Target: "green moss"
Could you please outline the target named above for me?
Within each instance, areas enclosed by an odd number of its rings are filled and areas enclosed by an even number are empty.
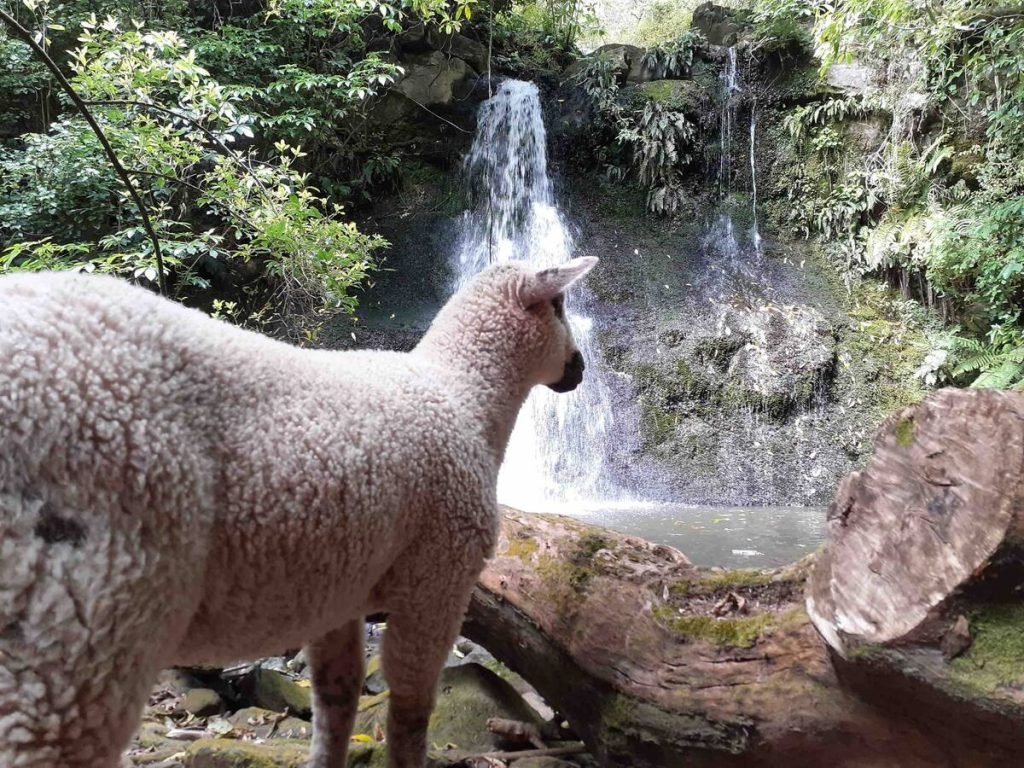
[[[356,742],[350,743],[346,768],[387,768],[387,754],[385,745],[381,743],[361,743]]]
[[[646,215],[646,192],[634,184],[612,183],[602,176],[594,179],[599,189],[596,199],[598,211],[603,218],[623,221],[632,224]]]
[[[610,540],[598,533],[586,533],[577,543],[577,547],[572,559],[575,564],[583,564],[590,561],[598,551],[609,548],[611,544]]]
[[[597,533],[587,532],[581,535],[572,554],[566,559],[559,559],[543,554],[538,558],[536,570],[549,590],[549,598],[565,610],[570,610],[577,595],[585,591],[593,575],[592,559],[597,552],[610,546],[609,540]]]
[[[658,80],[638,85],[639,92],[648,100],[653,101],[669,109],[687,112],[696,112],[700,110],[704,94],[695,82],[687,80]]]
[[[908,418],[903,418],[896,424],[895,433],[897,443],[900,447],[907,448],[913,444],[914,434],[914,423],[912,419]]]
[[[490,658],[483,662],[483,666],[495,674],[502,679],[510,682],[516,679],[518,676],[498,659]]]
[[[985,606],[974,613],[969,620],[973,644],[965,654],[950,663],[951,679],[970,690],[986,694],[996,693],[1002,687],[1018,688],[1024,677],[1024,603],[1009,603]]]
[[[843,336],[839,347],[840,375],[852,376],[857,396],[872,407],[879,418],[899,409],[919,402],[928,391],[915,374],[932,345],[924,319],[907,313],[905,303],[897,301],[892,292],[867,279],[853,284],[847,311],[852,323]]]
[[[281,712],[287,710],[301,717],[307,718],[311,716],[312,709],[310,689],[300,686],[283,674],[272,670],[260,668],[252,677],[250,696],[254,704],[269,710]]]
[[[646,399],[643,404],[641,427],[643,437],[647,447],[654,447],[664,444],[673,437],[678,420],[674,414],[665,410],[664,407]]]
[[[433,164],[413,159],[406,159],[401,165],[403,192],[408,204],[421,210],[427,208],[442,216],[453,216],[465,209],[464,191],[458,183],[457,176]]]
[[[692,580],[678,582],[670,586],[670,593],[679,596],[685,596],[715,594],[719,592],[761,586],[771,583],[775,572],[753,569],[733,569],[713,573],[707,576]]]
[[[773,622],[774,614],[766,613],[737,618],[718,618],[711,616],[693,616],[679,615],[671,606],[660,606],[654,609],[654,616],[659,623],[677,635],[690,639],[701,640],[717,646],[738,647],[750,647],[760,638],[762,634]]]
[[[257,745],[236,740],[218,739],[202,739],[191,744],[187,750],[187,764],[212,768],[303,768],[308,758],[308,749],[291,742],[277,742],[272,740]]]
[[[525,562],[538,550],[538,544],[534,539],[527,537],[516,537],[509,541],[508,546],[503,554],[510,557],[515,557]]]

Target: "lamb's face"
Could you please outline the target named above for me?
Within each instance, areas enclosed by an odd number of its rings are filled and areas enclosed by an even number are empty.
[[[565,312],[565,289],[589,272],[597,263],[597,258],[585,258],[575,260],[561,266],[521,275],[517,293],[520,303],[526,310],[528,328],[525,335],[532,343],[528,343],[532,372],[531,383],[545,385],[559,393],[572,391],[581,383],[585,366],[583,357],[576,345]]]
[[[542,314],[548,342],[542,355],[538,381],[555,391],[561,393],[572,391],[582,382],[585,365],[584,359],[577,347],[567,320],[564,307],[565,299],[564,293],[559,293],[548,302],[547,306],[535,308],[538,313]]]

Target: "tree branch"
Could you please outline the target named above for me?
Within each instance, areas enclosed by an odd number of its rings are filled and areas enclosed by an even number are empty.
[[[48,53],[37,43],[32,34],[8,13],[0,8],[0,18],[15,35],[30,47],[51,73],[69,97],[97,137],[114,169],[127,189],[135,204],[142,220],[143,226],[152,243],[157,267],[159,291],[163,295],[168,296],[161,249],[159,239],[149,217],[147,208],[125,169],[119,160],[104,132],[74,88]]]
[[[238,166],[242,168],[256,183],[263,192],[267,194],[267,189],[263,182],[241,158],[238,153],[229,147],[210,130],[199,121],[176,110],[153,103],[136,100],[118,99],[107,99],[103,100],[91,100],[86,104],[94,106],[121,106],[142,108],[166,114],[189,123],[200,131],[217,147]],[[268,163],[261,164],[269,167]]]

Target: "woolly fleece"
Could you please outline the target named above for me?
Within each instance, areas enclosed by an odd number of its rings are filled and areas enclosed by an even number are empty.
[[[390,613],[382,661],[393,694],[387,740],[391,768],[419,768],[424,760],[426,726],[440,669],[459,627],[473,585],[497,536],[496,475],[517,413],[532,385],[558,382],[576,348],[551,299],[595,265],[592,258],[537,273],[512,264],[489,268],[443,308],[418,348],[410,353],[303,350],[224,324],[112,278],[59,274],[0,277],[0,764],[6,768],[114,768],[134,731],[155,676],[162,667],[259,657],[308,643],[314,690],[313,768],[342,767],[362,678],[362,618],[373,611]]]

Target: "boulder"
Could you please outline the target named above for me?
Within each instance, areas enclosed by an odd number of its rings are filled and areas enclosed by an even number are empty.
[[[632,45],[613,43],[601,46],[594,51],[585,59],[578,60],[569,65],[563,73],[563,79],[567,80],[579,74],[590,58],[604,58],[615,62],[617,75],[620,82],[631,83],[643,83],[657,78],[657,72],[653,69],[643,65],[644,49]]]
[[[846,94],[862,96],[866,94],[873,88],[875,75],[872,69],[862,64],[856,62],[844,63],[839,63],[831,65],[826,73],[826,84]]]
[[[737,20],[733,10],[715,4],[711,2],[705,2],[693,11],[691,27],[701,32],[710,44],[727,47],[735,46],[749,29],[749,26]]]
[[[750,405],[771,415],[782,416],[795,408],[808,406],[827,384],[831,377],[835,361],[834,336],[830,325],[820,312],[810,307],[766,305],[747,309],[729,308],[720,318],[718,339],[734,349],[726,365],[726,387],[732,390],[733,399]]]
[[[256,744],[230,739],[203,739],[190,744],[187,748],[183,762],[184,768],[239,768],[243,766],[250,768],[305,768],[308,757],[308,747],[291,742],[271,740]]]
[[[477,72],[464,60],[450,57],[439,50],[424,54],[414,54],[403,58],[402,63],[406,70],[406,74],[394,89],[408,98],[428,107],[448,106],[465,92],[464,86],[467,81],[477,78]]]
[[[249,707],[236,711],[226,719],[234,727],[234,732],[248,734],[260,739],[264,739],[272,737],[282,739],[309,739],[312,733],[312,724],[308,721],[289,716],[282,719],[279,713],[257,707]]]
[[[193,674],[190,670],[177,668],[171,668],[161,671],[157,681],[157,686],[166,690],[176,695],[182,695],[194,688],[199,688],[206,687],[196,674]]]
[[[530,723],[540,729],[544,724],[530,706],[526,704],[510,684],[487,668],[476,664],[456,666],[443,670],[436,707],[430,719],[428,742],[440,748],[451,745],[463,752],[486,752],[496,748],[494,737],[487,729],[487,719],[500,718]],[[361,698],[354,733],[372,735],[385,726],[387,715],[388,693]]]
[[[432,36],[432,44],[442,53],[462,60],[478,72],[485,72],[487,68],[487,48],[482,44],[463,35],[453,34],[445,35],[436,31]]]
[[[397,38],[398,45],[403,54],[421,54],[436,51],[465,61],[478,71],[485,71],[487,64],[487,48],[483,44],[464,35],[452,33],[444,33],[434,26],[420,22],[403,31]]]
[[[258,667],[248,675],[240,680],[238,685],[244,699],[256,706],[282,713],[287,709],[291,714],[308,719],[312,715],[310,690],[299,685],[280,672]]]
[[[382,127],[400,128],[406,124],[415,126],[424,124],[424,109],[450,113],[457,107],[471,106],[468,97],[479,79],[477,72],[464,60],[452,57],[438,50],[425,53],[403,54],[400,62],[406,74],[374,107],[370,115],[371,122]]]
[[[208,717],[220,714],[225,710],[225,703],[217,692],[209,688],[194,688],[187,691],[175,709],[178,714],[186,713],[199,717]]]
[[[363,691],[367,694],[373,696],[380,694],[387,690],[387,684],[381,666],[381,660],[379,655],[375,655],[368,660],[365,672]]]

